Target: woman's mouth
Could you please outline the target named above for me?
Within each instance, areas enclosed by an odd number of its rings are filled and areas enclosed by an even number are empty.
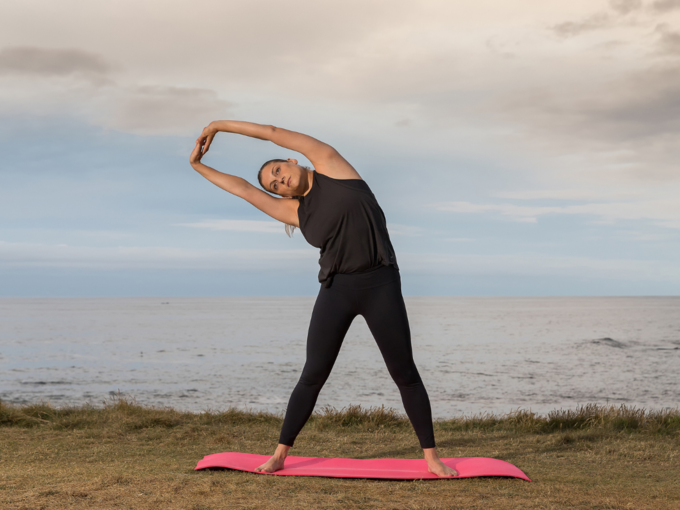
[[[290,187],[290,178],[291,180],[290,176],[288,180],[287,186]]]

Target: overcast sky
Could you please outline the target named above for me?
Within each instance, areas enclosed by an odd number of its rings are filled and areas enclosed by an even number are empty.
[[[267,123],[307,133],[335,146],[367,181],[385,212],[407,295],[680,295],[680,0],[571,0],[385,1],[165,0],[5,0],[0,7],[0,296],[314,295],[317,291],[318,253],[297,230],[289,240],[282,225],[201,178],[187,163],[194,140],[211,119],[235,119]],[[303,157],[266,142],[220,133],[204,163],[254,182],[261,162],[274,157]]]

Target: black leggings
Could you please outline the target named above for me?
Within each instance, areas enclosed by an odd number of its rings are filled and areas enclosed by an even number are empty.
[[[405,410],[415,430],[422,448],[434,448],[435,444],[429,398],[413,359],[408,319],[402,295],[399,271],[391,266],[381,266],[368,272],[351,274],[336,274],[330,287],[321,287],[312,313],[307,342],[307,359],[301,376],[290,398],[281,433],[279,443],[292,447],[297,436],[312,413],[318,396],[331,371],[350,325],[357,315],[363,316],[378,345],[389,372],[399,389]]]

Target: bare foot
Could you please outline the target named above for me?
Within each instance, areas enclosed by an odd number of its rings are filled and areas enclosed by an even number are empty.
[[[423,449],[428,468],[428,472],[432,473],[440,477],[458,476],[458,472],[452,468],[444,464],[439,458],[435,448]]]
[[[435,459],[437,460],[428,461],[428,471],[440,477],[458,476],[458,472],[450,467],[445,465],[440,459]]]
[[[283,469],[284,465],[285,458],[281,458],[274,455],[265,463],[255,468],[255,471],[261,472],[272,473],[279,470]]]
[[[279,470],[283,469],[284,465],[285,459],[290,448],[290,446],[279,444],[273,456],[265,463],[255,468],[255,471],[260,472],[272,473]]]

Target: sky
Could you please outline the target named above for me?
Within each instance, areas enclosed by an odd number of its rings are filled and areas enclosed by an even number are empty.
[[[404,295],[534,296],[587,295],[679,295],[680,287],[680,0],[501,0],[456,1],[351,0],[345,1],[205,0],[199,4],[183,0],[5,0],[0,11],[0,297],[99,296],[298,296],[318,293],[318,250],[308,245],[298,230],[289,239],[280,223],[206,181],[189,166],[188,158],[198,133],[213,119],[235,119],[270,124],[309,134],[335,147],[367,181],[384,211],[400,268]],[[267,159],[303,156],[265,141],[220,132],[203,162],[256,184],[257,169]]]

